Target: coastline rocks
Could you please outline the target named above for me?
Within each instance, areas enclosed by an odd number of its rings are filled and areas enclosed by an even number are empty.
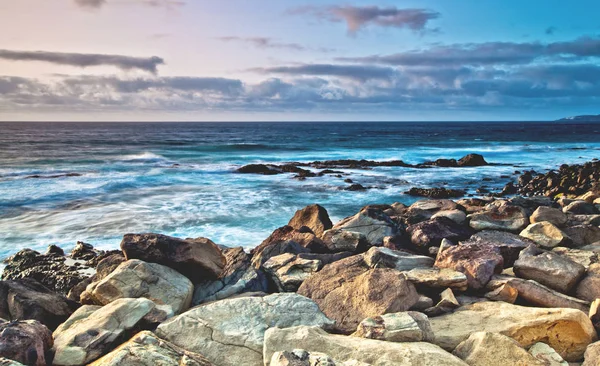
[[[255,248],[251,250],[252,260],[253,265],[257,269],[271,257],[287,253],[295,254],[312,252],[315,253],[324,253],[328,252],[326,245],[313,233],[310,230],[304,231],[297,230],[290,226],[284,226],[275,230],[271,235]]]
[[[332,366],[370,366],[370,365],[353,360],[342,363],[334,360],[329,356],[323,353],[315,352],[309,352],[304,350],[294,349],[296,350],[279,352],[274,353],[270,361],[270,366]]]
[[[448,268],[465,274],[467,278],[469,287],[476,290],[484,287],[494,274],[500,273],[503,268],[503,258],[500,254],[497,248],[484,245],[478,244],[452,246],[439,252],[435,262],[434,266],[440,268]]]
[[[267,279],[264,273],[260,270],[255,269],[251,264],[251,257],[240,247],[222,250],[226,260],[226,264],[219,278],[215,280],[206,280],[196,285],[193,298],[192,304],[197,305],[206,302],[224,299],[237,294],[248,292],[267,292]]]
[[[50,290],[35,280],[26,278],[25,279],[10,281],[0,281],[0,317],[9,320],[37,320],[51,329],[54,329],[69,317],[77,307],[76,303],[70,301],[63,296]]]
[[[569,246],[572,242],[571,238],[565,233],[549,222],[538,222],[530,225],[519,234],[521,236],[533,241],[542,248],[551,249],[558,246]]]
[[[586,347],[596,339],[596,332],[586,314],[579,310],[554,308],[553,309],[524,307],[500,302],[483,302],[465,306],[452,313],[429,319],[435,336],[435,343],[448,350],[452,350],[473,333],[480,331],[503,334],[514,339],[523,347],[527,347],[539,342],[546,342],[562,356],[566,361],[577,361],[582,357]]]
[[[26,365],[45,366],[50,364],[51,359],[50,350],[53,345],[53,341],[52,334],[48,328],[39,322],[34,320],[28,320],[24,321],[19,321],[4,323],[0,323],[0,356]]]
[[[356,331],[351,336],[393,342],[433,342],[434,336],[427,315],[414,311],[393,313],[366,319],[360,322]]]
[[[454,242],[470,238],[472,231],[465,227],[445,217],[440,217],[431,220],[420,222],[420,223],[408,226],[407,231],[408,234],[413,247],[418,251],[423,253],[427,253],[429,248],[434,247],[439,247],[443,238]]]
[[[332,335],[316,327],[299,326],[284,329],[274,328],[268,329],[265,335],[264,360],[271,360],[273,353],[284,351],[292,351],[299,348],[327,354],[333,359],[340,362],[349,362],[348,365],[356,365],[356,361],[375,366],[395,365],[400,366],[425,365],[467,366],[464,362],[435,345],[429,343],[419,342],[398,343],[338,335]],[[264,365],[269,366],[268,361]]]
[[[592,264],[588,269],[586,274],[584,278],[580,281],[576,289],[576,296],[581,299],[588,300],[586,301],[592,302],[600,297],[600,264]]]
[[[584,359],[582,366],[596,366],[600,364],[600,342],[596,342],[591,344],[587,347],[587,348],[585,352]]]
[[[264,269],[275,284],[279,292],[295,292],[304,281],[314,273],[321,269],[322,265],[321,261],[317,259],[306,259],[290,253],[286,253],[278,256],[272,257],[262,265]]]
[[[429,288],[453,288],[464,292],[468,287],[468,280],[466,274],[447,268],[414,268],[414,269],[404,272],[403,273],[409,281],[413,283],[418,289],[422,287]]]
[[[477,212],[469,215],[469,225],[474,229],[478,231],[489,230],[496,230],[514,232],[518,232],[529,224],[529,219],[524,209],[518,206],[511,205],[504,201],[495,201],[495,202],[486,206],[484,211]]]
[[[142,331],[110,353],[90,364],[90,366],[144,366],[165,365],[198,366],[210,366],[213,365],[200,354],[187,351],[157,337],[152,333],[148,331]]]
[[[362,209],[360,212],[353,216],[347,217],[332,227],[334,229],[338,229],[360,233],[364,235],[369,245],[376,246],[381,246],[385,237],[396,235],[399,231],[398,225],[392,221],[390,217],[383,213],[383,211],[375,208],[367,208]]]
[[[308,227],[318,237],[322,236],[324,231],[331,229],[333,225],[329,217],[327,210],[321,206],[316,204],[314,205],[310,205],[296,212],[292,219],[289,221],[288,225],[298,230],[304,226]]]
[[[102,307],[90,305],[82,306],[65,322],[53,332],[55,357],[54,364],[61,366],[74,366],[87,364],[112,350],[121,339],[125,338],[138,327],[140,322],[155,308],[155,304],[150,300],[143,298],[133,299],[128,298],[117,300]]]
[[[394,250],[381,247],[373,247],[362,255],[366,264],[371,268],[388,268],[400,271],[408,271],[417,268],[429,268],[433,266],[434,261],[432,258],[425,256],[412,254],[407,252]]]
[[[122,263],[114,271],[101,281],[90,284],[81,296],[82,304],[105,305],[122,298],[146,298],[156,303],[156,309],[165,313],[165,317],[168,318],[188,309],[191,303],[193,292],[193,285],[189,279],[173,269],[156,263],[146,263],[142,261],[133,259]]]
[[[342,333],[352,333],[363,319],[388,313],[399,312],[408,310],[420,299],[414,287],[401,273],[396,270],[385,268],[370,269],[361,255],[357,255],[327,265],[320,271],[306,279],[299,289],[298,294],[305,296],[314,300],[325,315],[336,321],[336,326]]]
[[[569,293],[571,290],[579,281],[585,273],[585,267],[566,258],[552,252],[545,252],[532,245],[521,252],[519,258],[514,264],[514,273],[519,277],[536,281],[551,288],[564,293]]]
[[[189,351],[201,354],[207,358],[210,362],[220,366],[257,365],[263,365],[263,347],[265,331],[270,328],[277,327],[288,327],[302,325],[325,327],[331,327],[334,323],[324,315],[313,301],[297,294],[274,294],[264,297],[252,297],[224,300],[204,305],[190,310],[159,325],[156,331],[157,336]]]
[[[575,200],[577,201],[572,202],[563,208],[564,213],[580,215],[593,215],[599,213],[597,209],[594,204],[583,201]]]
[[[447,218],[453,221],[457,224],[462,225],[466,222],[467,218],[466,214],[462,211],[457,209],[453,210],[448,210],[440,211],[434,214],[431,218],[433,219],[440,218],[442,217]]]
[[[102,259],[98,261],[96,268],[96,273],[90,277],[82,281],[73,287],[68,293],[67,298],[70,300],[79,302],[81,295],[86,289],[89,284],[102,280],[116,269],[119,265],[125,261],[125,257],[123,255],[121,251],[116,254],[110,254],[106,256]]]
[[[478,332],[470,334],[469,338],[460,343],[452,353],[471,366],[519,365],[534,366],[546,366],[546,363],[538,360],[524,349],[513,339],[501,334],[484,332]]]
[[[184,240],[159,234],[128,234],[124,236],[120,246],[127,260],[137,259],[150,263],[158,263],[174,269],[186,276],[193,282],[197,283],[205,279],[217,279],[225,266],[225,259],[217,245],[205,238],[189,239]]]
[[[248,164],[237,169],[238,174],[239,173],[248,174],[252,174],[273,175],[280,174],[281,172],[275,169],[274,169],[267,165],[263,164]]]
[[[545,343],[539,342],[529,348],[529,353],[533,356],[538,360],[542,362],[542,365],[547,366],[569,366],[569,364],[553,349]]]
[[[596,242],[600,242],[600,227],[592,225],[576,225],[564,229],[564,233],[571,238],[574,246],[579,247],[590,245]]]
[[[332,252],[344,252],[346,251],[356,253],[364,251],[368,246],[366,236],[361,233],[340,229],[331,229],[325,231],[322,236],[322,239],[328,250]]]
[[[422,197],[426,197],[438,199],[457,198],[463,197],[467,193],[463,190],[452,189],[442,188],[422,188],[412,187],[405,193],[412,196]]]
[[[515,234],[502,231],[485,230],[474,234],[466,241],[461,242],[460,245],[480,244],[486,246],[497,248],[504,259],[504,268],[512,267],[513,263],[517,260],[521,251],[534,242]]]
[[[489,164],[487,162],[482,155],[478,154],[469,154],[465,156],[458,160],[458,166],[461,167],[472,167],[485,166]]]
[[[530,221],[532,224],[546,221],[556,226],[562,226],[566,224],[568,220],[568,216],[561,211],[561,210],[554,208],[543,206],[539,206],[533,213],[530,218]]]

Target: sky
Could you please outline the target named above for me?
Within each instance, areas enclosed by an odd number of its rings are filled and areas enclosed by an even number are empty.
[[[600,113],[600,1],[594,0],[485,0],[403,0],[399,1],[233,0],[0,0],[0,121],[414,121],[552,120],[573,115]]]

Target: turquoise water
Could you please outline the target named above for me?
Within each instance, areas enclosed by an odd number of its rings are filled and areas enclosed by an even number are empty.
[[[509,180],[498,178],[523,169],[547,170],[563,163],[578,163],[600,157],[600,124],[523,122],[517,123],[108,123],[0,123],[0,258],[26,247],[43,250],[51,243],[69,249],[80,239],[102,248],[117,248],[123,234],[133,232],[157,232],[182,237],[204,236],[224,245],[256,246],[276,228],[286,223],[296,210],[308,204],[319,203],[327,208],[334,221],[356,212],[364,204],[375,203],[412,202],[416,199],[402,194],[411,187],[446,186],[473,190],[484,184],[492,188],[502,186]],[[502,164],[484,167],[420,169],[384,167],[363,171],[348,171],[355,182],[377,187],[364,192],[343,192],[344,178],[320,177],[299,181],[288,175],[266,176],[237,174],[234,169],[246,163],[344,159],[403,160],[411,164],[441,158],[459,158],[469,153],[481,153],[490,163]],[[481,182],[484,177],[492,178],[493,182]]]

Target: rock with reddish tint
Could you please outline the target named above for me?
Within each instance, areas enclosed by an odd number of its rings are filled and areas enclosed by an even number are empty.
[[[422,253],[427,253],[430,247],[438,247],[443,239],[447,239],[454,242],[467,239],[471,236],[472,232],[469,228],[459,224],[445,217],[440,217],[409,226],[407,230],[411,243],[414,249]]]
[[[322,240],[309,230],[298,230],[288,225],[277,229],[266,239],[259,245],[251,251],[252,261],[257,269],[270,257],[288,252],[295,254],[303,252],[324,253],[330,252]],[[295,245],[281,244],[285,242],[292,242],[296,244],[297,250],[291,247]]]
[[[504,264],[505,268],[512,267],[513,263],[517,260],[521,251],[533,243],[532,241],[515,234],[502,231],[485,230],[474,234],[466,241],[459,243],[462,245],[479,244],[491,247],[497,248],[504,259]]]
[[[196,283],[206,279],[217,279],[225,267],[225,259],[217,245],[208,239],[202,238],[184,240],[164,235],[148,233],[150,234],[126,234],[121,243],[121,248],[127,260],[137,259],[150,263],[157,263],[175,269]]]
[[[458,166],[461,167],[475,167],[488,165],[488,164],[482,155],[478,154],[469,154],[465,156],[458,160]]]
[[[51,364],[51,358],[50,351],[53,345],[53,341],[52,334],[47,327],[35,320],[9,322],[0,324],[0,356],[12,360],[19,362],[25,365],[45,366]]]
[[[500,273],[503,268],[503,258],[497,248],[492,247],[480,244],[472,244],[470,245],[460,245],[450,247],[438,253],[434,266],[440,268],[449,268],[464,273],[467,277],[469,287],[476,290],[484,287],[494,274]]]
[[[316,205],[310,205],[296,212],[293,218],[289,221],[288,225],[296,229],[299,229],[304,226],[308,227],[316,235],[320,237],[323,233],[325,231],[332,228],[332,224],[327,211],[324,207],[314,204]]]

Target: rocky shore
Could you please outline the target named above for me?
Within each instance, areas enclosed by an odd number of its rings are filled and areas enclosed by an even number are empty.
[[[596,334],[600,327],[600,215],[599,162],[561,167],[559,171],[546,173],[524,172],[504,193],[477,198],[447,199],[425,199],[408,206],[399,203],[370,205],[334,224],[323,206],[311,205],[297,211],[285,227],[278,228],[251,252],[216,244],[207,238],[175,238],[154,233],[124,235],[119,250],[104,252],[80,242],[70,254],[52,245],[45,254],[26,249],[7,259],[0,287],[0,365],[267,365],[276,366],[357,365],[600,365],[600,343]],[[347,163],[315,162],[311,166],[334,170]],[[437,190],[434,197],[443,196],[445,192]]]

